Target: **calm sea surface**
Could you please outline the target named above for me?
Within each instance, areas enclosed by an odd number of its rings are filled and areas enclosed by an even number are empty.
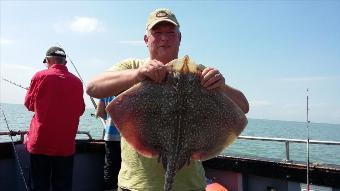
[[[307,139],[307,128],[305,122],[298,122],[271,120],[254,119],[249,119],[248,125],[241,135],[246,136],[269,137],[295,139]],[[241,155],[267,157],[282,160],[285,158],[285,144],[282,142],[275,142],[248,140],[238,140],[226,149],[223,153],[231,155]],[[28,111],[23,105],[17,104],[1,104],[1,107],[4,111],[7,119],[8,125],[11,130],[27,130],[33,113]],[[340,165],[340,146],[332,145],[318,145],[310,144],[310,161],[314,163],[323,164],[323,163]],[[310,140],[331,141],[340,141],[340,124],[332,124],[310,123],[309,128]],[[91,113],[94,113],[95,109],[87,109],[81,118],[79,130],[89,131],[94,139],[100,139],[103,131],[103,126],[99,120],[91,116]],[[306,161],[306,144],[294,143],[290,143],[290,158],[294,161]],[[1,112],[0,121],[0,132],[8,131],[4,118]],[[0,142],[10,141],[9,136],[0,136]],[[79,134],[78,138],[83,139],[87,137]]]

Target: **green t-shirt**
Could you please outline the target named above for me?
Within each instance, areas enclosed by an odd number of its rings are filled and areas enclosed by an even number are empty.
[[[163,191],[165,170],[163,169],[162,164],[157,161],[157,158],[148,158],[144,157],[135,151],[126,141],[122,136],[121,141],[121,152],[122,160],[121,169],[119,173],[118,179],[118,183],[119,187],[127,189],[134,191]],[[187,165],[185,166],[176,174],[173,186],[173,191],[200,191],[205,190],[206,183],[205,180],[205,173],[201,162],[197,161],[191,161],[189,166]],[[136,69],[145,64],[148,59],[143,60],[135,59],[129,59],[118,63],[109,69],[109,71],[113,71],[131,69]]]

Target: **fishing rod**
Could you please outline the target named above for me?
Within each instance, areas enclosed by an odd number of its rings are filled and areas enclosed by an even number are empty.
[[[3,80],[10,83],[11,84],[26,90],[30,89],[19,84],[5,78],[2,78]],[[96,115],[92,113],[90,114],[92,118],[93,117]]]
[[[27,184],[24,174],[22,166],[20,162],[19,156],[14,143],[13,139],[13,135],[10,133],[9,136],[10,136],[13,149],[15,157],[19,167],[20,174],[24,183],[24,185],[27,191],[28,191],[28,187]],[[1,106],[0,109],[3,115],[7,128],[9,132],[13,132],[13,131],[10,130],[7,120],[4,110],[3,110]]]
[[[14,82],[5,78],[2,78],[4,81],[9,82],[9,83],[19,87],[23,89],[28,90],[28,88]]]
[[[65,53],[68,58],[70,61],[78,76],[83,84],[84,84],[84,82],[74,63],[73,62],[70,57],[69,54]],[[89,96],[92,103],[95,109],[97,109],[97,105],[93,97]],[[104,128],[102,138],[104,137],[104,133],[106,125],[105,121],[103,120],[105,119],[100,118],[100,122],[101,121]],[[62,48],[61,44],[59,43],[57,43],[60,48]]]
[[[78,76],[84,85],[84,82],[74,63],[73,62],[70,57],[69,54],[67,54],[65,53],[68,58],[70,61]],[[94,97],[89,96],[92,103],[95,109],[97,109],[97,105],[93,98]],[[62,48],[62,46],[58,43],[57,43],[60,48]]]
[[[307,173],[306,182],[307,186],[306,191],[307,191],[311,190],[309,188],[310,185],[309,184],[309,168],[310,164],[309,155],[309,140],[310,142],[309,133],[309,126],[310,122],[309,117],[309,90],[308,87],[306,92],[307,96],[306,115],[306,119],[307,135],[307,167],[306,165]]]

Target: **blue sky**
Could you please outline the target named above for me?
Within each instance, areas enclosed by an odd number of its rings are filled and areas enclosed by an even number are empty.
[[[162,7],[170,8],[176,15],[181,25],[182,39],[179,56],[188,55],[198,63],[217,68],[223,73],[228,84],[243,91],[250,103],[249,118],[306,121],[306,89],[309,88],[310,106],[310,120],[314,122],[335,123],[340,124],[340,1],[227,1],[65,1],[1,1],[0,2],[1,10],[0,54],[1,66],[1,76],[27,87],[34,72],[45,68],[42,62],[46,50],[51,46],[61,44],[69,55],[86,83],[94,76],[105,70],[115,63],[126,58],[144,58],[149,55],[143,41],[147,16],[152,10]],[[0,101],[4,103],[23,103],[25,91],[2,80]],[[90,100],[85,95],[87,107],[92,108]],[[69,62],[69,71],[76,73]]]

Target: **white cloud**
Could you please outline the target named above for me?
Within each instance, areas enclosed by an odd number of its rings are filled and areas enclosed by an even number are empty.
[[[0,38],[0,44],[3,45],[12,44],[13,42],[13,40],[8,39],[1,37]]]
[[[145,42],[141,40],[134,40],[136,41],[131,40],[129,41],[119,41],[117,42],[121,44],[136,45],[145,45]]]
[[[78,33],[90,33],[106,31],[105,30],[104,24],[97,19],[98,18],[90,17],[84,17],[76,16],[70,21],[62,21],[55,24],[54,25],[54,30],[57,32],[61,33],[65,32],[70,31]]]
[[[83,33],[99,32],[104,31],[104,27],[102,23],[98,20],[96,18],[90,17],[81,17],[75,16],[71,22],[70,21],[69,27],[71,31]]]

